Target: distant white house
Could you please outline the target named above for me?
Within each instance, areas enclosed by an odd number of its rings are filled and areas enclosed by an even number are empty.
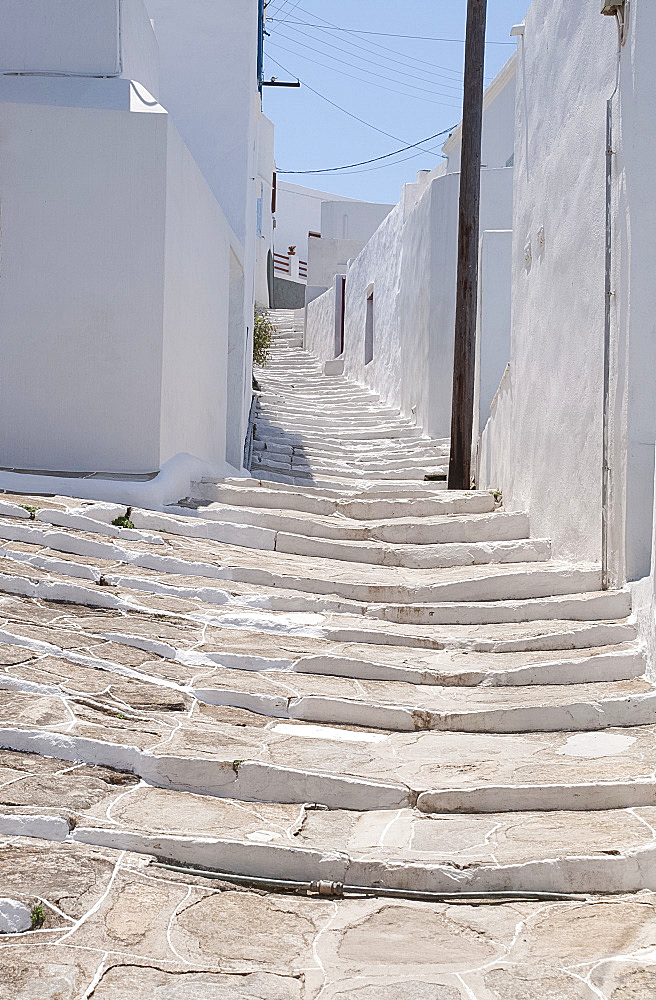
[[[183,5],[165,0],[0,0],[0,170],[3,266],[0,293],[0,468],[0,488],[18,489],[22,472],[94,475],[84,486],[102,496],[102,474],[151,478],[167,467],[225,471],[241,467],[251,390],[252,310],[257,287],[266,291],[266,261],[271,245],[272,128],[260,112],[257,75],[258,1],[199,0]]]
[[[363,247],[392,206],[345,198],[326,192],[277,180],[275,223],[275,272],[280,284],[292,281],[307,285],[307,296],[304,290],[299,289],[299,302],[303,303],[326,289],[332,282],[335,274],[345,269],[346,261]]]
[[[321,214],[323,202],[336,201],[347,203],[352,199],[341,198],[337,195],[291,183],[277,176],[274,246],[276,254],[280,259],[279,273],[287,273],[287,259],[289,247],[294,247],[297,260],[303,263],[306,270],[308,258],[308,242],[310,234],[321,235]]]

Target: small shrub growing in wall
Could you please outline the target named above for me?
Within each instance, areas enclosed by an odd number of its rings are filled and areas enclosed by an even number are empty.
[[[273,335],[275,329],[268,312],[260,307],[256,306],[254,318],[254,331],[253,358],[254,364],[261,366],[266,365],[270,357]]]

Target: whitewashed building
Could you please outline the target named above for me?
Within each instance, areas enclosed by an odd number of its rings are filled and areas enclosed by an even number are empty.
[[[240,467],[251,391],[252,313],[258,255],[258,175],[270,185],[272,173],[257,142],[272,152],[271,127],[260,116],[257,76],[258,0],[233,5],[227,2],[188,5],[142,0],[0,0],[0,184],[3,270],[0,285],[0,336],[3,361],[0,377],[0,468],[0,486],[19,490],[23,473],[55,473],[94,476],[84,481],[86,493],[102,496],[107,484],[98,475],[147,478],[175,473],[176,485],[201,467],[219,472]],[[217,66],[231,86],[230,100],[215,101],[221,79],[209,71]],[[271,241],[270,207],[262,213],[262,242]],[[67,491],[59,479],[52,486]]]
[[[479,485],[502,487],[506,507],[529,510],[534,533],[550,533],[557,556],[602,562],[609,585],[644,580],[636,589],[638,608],[654,650],[654,451],[656,439],[656,287],[652,276],[656,260],[656,202],[653,185],[653,162],[656,137],[653,114],[656,88],[653,65],[656,9],[650,0],[605,5],[619,8],[622,31],[613,16],[601,16],[599,3],[576,5],[548,0],[534,0],[527,14],[518,50],[510,361],[481,440]]]
[[[319,190],[278,180],[275,201],[275,272],[279,291],[284,297],[293,283],[298,305],[303,305],[325,291],[332,283],[336,274],[345,272],[347,261],[360,251],[393,206],[347,198]]]
[[[345,279],[338,274],[329,290],[307,305],[306,342],[309,349],[325,360],[339,359],[347,373],[377,390],[385,400],[400,407],[404,414],[412,415],[431,437],[447,437],[450,427],[456,280],[460,131],[456,128],[443,147],[446,159],[432,171],[420,171],[415,182],[405,185],[400,200],[346,269]],[[485,298],[487,330],[502,328],[504,341],[483,353],[483,408],[487,404],[488,384],[499,378],[507,363],[510,284],[510,248],[507,233],[512,224],[512,192],[514,131],[515,59],[514,55],[486,91],[484,106],[483,167],[481,181],[481,232],[490,247],[495,242],[494,254],[483,259],[490,262],[489,286],[498,290]]]
[[[310,188],[283,180],[279,174],[277,178],[274,244],[278,262],[277,273],[284,277],[290,276],[305,281],[307,276],[308,248],[310,234],[321,234],[322,205],[328,201],[338,201],[342,204],[354,201],[318,189]],[[294,262],[289,260],[289,247],[294,247],[297,264],[300,268],[301,274],[293,275],[292,270]]]

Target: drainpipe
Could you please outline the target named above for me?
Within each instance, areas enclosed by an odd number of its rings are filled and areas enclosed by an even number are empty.
[[[610,534],[609,529],[611,470],[610,443],[610,365],[612,321],[612,301],[615,294],[612,287],[613,244],[612,211],[613,166],[613,103],[619,88],[621,49],[626,40],[630,0],[605,0],[602,4],[602,14],[616,17],[618,29],[618,49],[615,87],[606,104],[606,155],[605,283],[604,362],[603,393],[602,496],[602,574],[602,590],[608,590],[610,586]]]

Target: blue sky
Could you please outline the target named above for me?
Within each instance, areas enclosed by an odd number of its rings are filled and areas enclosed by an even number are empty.
[[[381,156],[454,126],[461,118],[466,0],[333,0],[329,5],[319,0],[270,0],[267,10],[269,36],[265,41],[265,78],[302,79],[302,89],[264,88],[264,111],[276,124],[276,162],[280,171],[319,170]],[[418,170],[433,167],[439,160],[439,149],[445,137],[427,143],[428,151],[401,153],[387,161],[343,173],[281,174],[280,179],[371,201],[396,203],[403,183],[414,178]],[[491,80],[515,49],[509,38],[510,26],[522,20],[530,0],[488,0],[488,22],[486,54],[486,81]],[[421,38],[402,38],[397,35],[413,35]]]

